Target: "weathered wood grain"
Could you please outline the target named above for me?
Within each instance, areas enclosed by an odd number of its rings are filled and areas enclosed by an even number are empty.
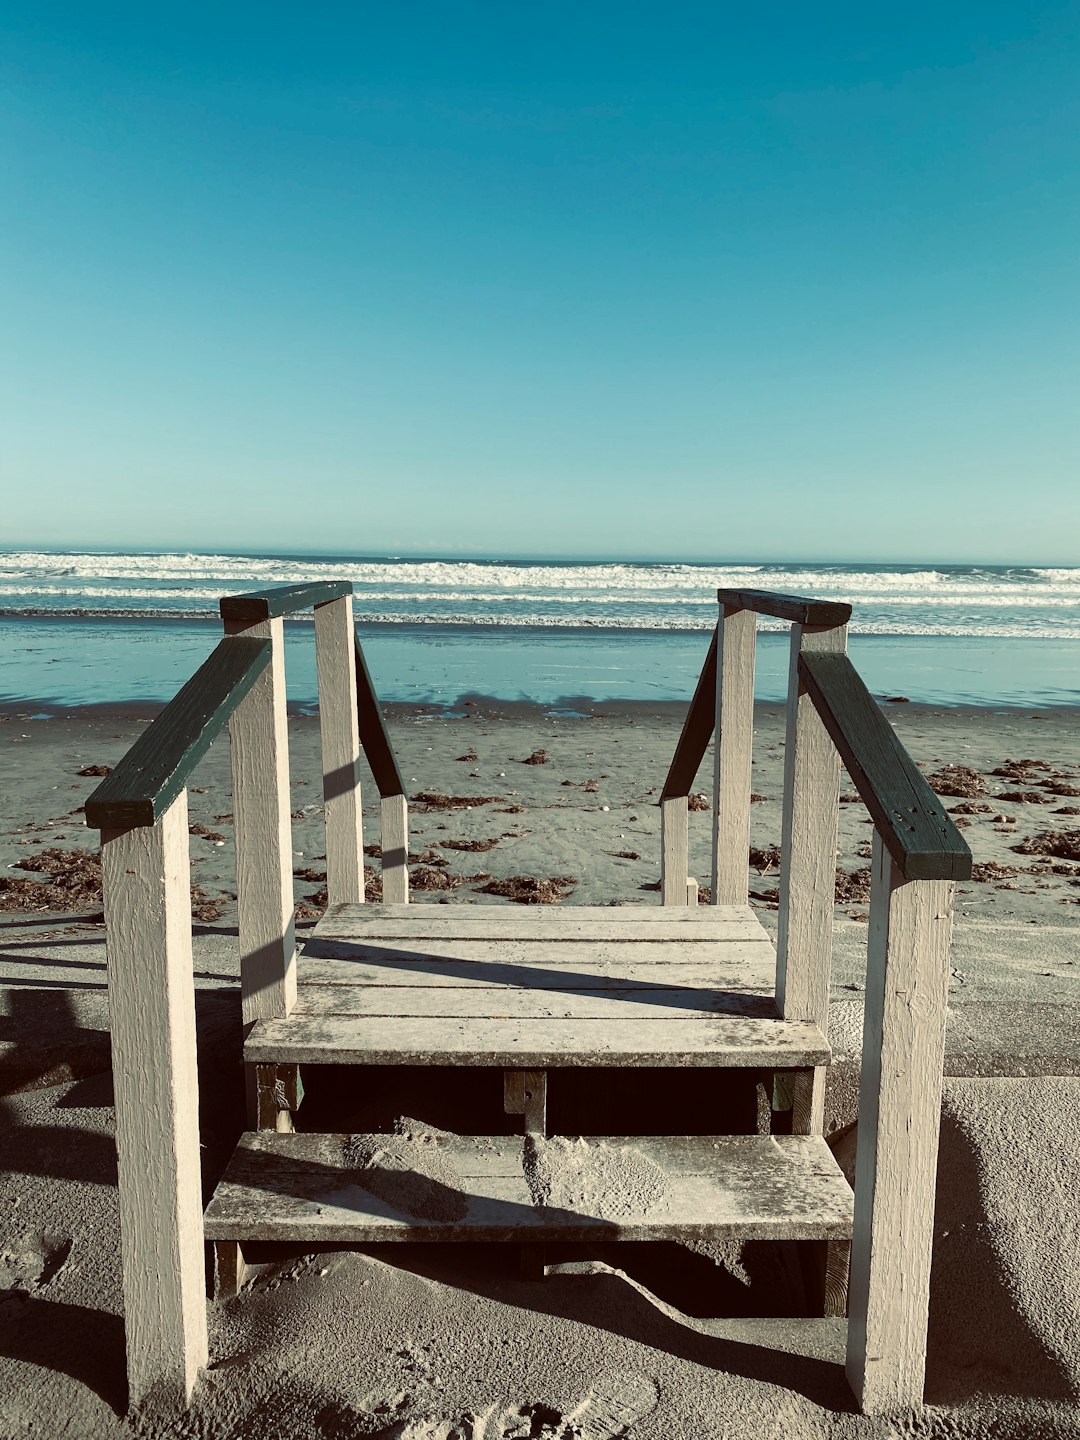
[[[245,625],[293,614],[352,594],[353,588],[350,581],[329,581],[290,586],[274,587],[221,598],[218,609],[224,622],[239,622]]]
[[[404,786],[366,662],[358,633],[354,631],[355,663],[360,741],[380,795],[384,799],[391,796],[404,794]]]
[[[686,796],[672,796],[661,800],[661,903],[665,906],[686,906],[688,898],[688,804]]]
[[[179,1404],[189,1400],[200,1368],[208,1360],[197,1096],[198,1092],[190,910],[186,790],[181,792],[156,825],[102,833],[102,868],[106,933],[128,1383],[131,1403],[136,1406],[155,1392]]]
[[[640,1137],[584,1140],[572,1161],[581,1172],[595,1159],[629,1152],[657,1168],[662,1177],[659,1196],[645,1213],[609,1219],[583,1205],[579,1210],[534,1205],[523,1169],[531,1144],[529,1137],[433,1137],[429,1142],[441,1156],[440,1172],[461,1177],[456,1189],[442,1182],[450,1218],[430,1219],[410,1208],[408,1177],[399,1171],[372,1175],[372,1190],[364,1186],[365,1170],[347,1167],[344,1153],[350,1136],[304,1134],[281,1136],[262,1132],[245,1134],[205,1214],[206,1233],[216,1239],[362,1244],[384,1241],[506,1241],[567,1242],[597,1240],[844,1239],[851,1233],[852,1192],[822,1139],[808,1137]],[[417,1187],[422,1206],[436,1188],[431,1180]],[[382,1178],[396,1181],[393,1204]],[[394,1137],[366,1137],[374,1147]]]
[[[85,820],[88,828],[115,829],[154,825],[184,789],[193,770],[270,661],[270,643],[264,639],[226,637],[144,731],[113,770],[90,795],[85,804]]]
[[[466,905],[388,905],[330,907],[313,932],[324,939],[360,940],[489,938],[495,940],[544,938],[591,943],[601,941],[644,942],[697,939],[713,942],[740,941],[767,938],[767,932],[748,905],[688,908],[653,906],[618,907],[557,905],[526,906]]]
[[[388,904],[407,904],[409,899],[408,842],[408,806],[406,797],[401,793],[382,797],[380,804],[381,826],[381,862],[383,889],[383,903]]]
[[[725,608],[718,629],[716,724],[712,842],[713,870],[713,904],[743,906],[747,901],[755,656],[756,648],[756,618],[752,610]]]
[[[603,943],[585,952],[582,946],[563,947],[539,940],[528,944],[482,940],[452,944],[418,941],[415,948],[388,945],[309,942],[298,962],[298,986],[365,986],[483,988],[497,992],[508,987],[535,990],[628,990],[685,987],[692,989],[714,988],[772,994],[775,958],[769,941],[731,943],[712,961],[713,946],[703,943],[684,948],[673,943],[622,945]]]
[[[905,881],[877,833],[873,857],[856,1173],[856,1200],[851,1262],[847,1376],[866,1413],[898,1411],[919,1406],[923,1400],[930,1273],[948,988],[953,886],[948,880]]]
[[[833,910],[840,775],[840,757],[800,677],[798,664],[800,653],[843,653],[846,645],[846,626],[823,629],[794,624],[791,634],[785,752],[777,954],[776,993],[781,1012],[788,1018],[811,1019],[827,1032],[833,936]],[[796,1133],[823,1133],[825,1074],[820,1070],[813,1078],[810,1095],[804,1096],[805,1122],[811,1128]]]
[[[793,596],[773,592],[750,589],[741,590],[719,589],[717,595],[720,605],[746,610],[803,625],[824,626],[846,625],[853,611],[851,605],[844,602]]]
[[[523,1116],[526,1133],[542,1136],[547,1134],[547,1111],[548,1079],[546,1070],[505,1070],[504,1075],[504,1113]]]
[[[294,1015],[406,1016],[459,1018],[582,1019],[610,1019],[697,1018],[710,1015],[779,1018],[773,995],[706,988],[666,987],[659,985],[620,991],[612,988],[563,990],[509,986],[495,988],[434,986],[326,985],[300,983]]]
[[[694,782],[715,727],[717,644],[717,633],[714,629],[706,656],[661,794],[661,802],[674,797],[687,795]]]
[[[651,1066],[799,1068],[828,1063],[830,1050],[819,1028],[807,1022],[725,1015],[672,1018],[657,1006],[657,1018],[631,1019],[478,1019],[291,1015],[287,1018],[258,1021],[248,1036],[244,1052],[246,1061],[310,1064],[457,1065],[520,1068]]]
[[[362,804],[358,767],[360,758],[351,593],[315,607],[315,638],[323,783],[327,887],[330,903],[362,903],[365,897]]]
[[[243,1021],[246,1025],[258,1018],[289,1014],[296,992],[291,813],[282,618],[275,618],[250,626],[247,632],[272,644],[272,658],[229,720],[235,830],[237,895]]]
[[[803,653],[798,660],[800,676],[835,744],[852,780],[903,876],[908,879],[970,879],[972,861],[970,849],[889,724],[849,659],[839,654]]]
[[[221,1302],[235,1297],[243,1286],[247,1268],[240,1242],[226,1240],[213,1241],[213,1298]]]

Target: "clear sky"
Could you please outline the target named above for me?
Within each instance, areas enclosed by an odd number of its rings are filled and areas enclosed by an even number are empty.
[[[0,41],[0,124],[4,154],[0,264],[5,322],[2,544],[788,559],[1080,560],[1080,5],[1022,2],[661,4],[622,0],[338,3],[9,0]]]

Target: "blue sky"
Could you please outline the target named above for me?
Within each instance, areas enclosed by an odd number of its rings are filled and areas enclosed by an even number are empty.
[[[0,260],[8,336],[2,386],[5,489],[0,544],[770,559],[969,559],[1065,563],[1079,558],[1080,6],[1033,3],[686,5],[585,3],[23,4],[5,7],[0,101],[5,173]]]

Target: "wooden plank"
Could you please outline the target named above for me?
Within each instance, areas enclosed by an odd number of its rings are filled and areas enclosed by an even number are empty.
[[[316,938],[308,941],[299,963],[299,984],[366,984],[557,988],[614,988],[686,985],[760,991],[773,990],[774,952],[767,937],[751,941],[734,942],[718,947],[706,941],[683,945],[676,942],[598,942],[590,947],[547,940],[519,942],[484,939],[449,941],[344,942]]]
[[[273,657],[229,721],[234,814],[238,916],[243,1021],[289,1014],[296,992],[291,813],[283,645],[283,621],[277,617],[250,627],[258,639],[271,641]]]
[[[716,989],[654,986],[623,990],[607,988],[563,990],[550,988],[538,989],[509,986],[500,989],[370,985],[300,985],[293,1015],[403,1016],[465,1018],[571,1019],[691,1018],[709,1015],[735,1015],[779,1018],[773,995]]]
[[[381,861],[384,903],[407,904],[409,897],[408,845],[408,803],[403,793],[383,797],[380,804],[381,818]]]
[[[223,622],[247,625],[293,614],[352,594],[353,588],[350,581],[330,581],[257,590],[220,598],[219,607]]]
[[[972,861],[970,849],[895,733],[848,658],[842,654],[804,653],[799,658],[799,674],[836,746],[852,780],[902,874],[906,879],[970,879]]]
[[[102,871],[106,932],[128,1385],[131,1405],[137,1406],[154,1394],[181,1404],[189,1401],[199,1370],[208,1361],[197,1096],[198,1092],[189,887],[187,796],[182,790],[156,825],[102,833]]]
[[[615,941],[697,940],[722,943],[766,938],[768,934],[749,906],[688,908],[652,906],[628,907],[449,905],[399,905],[331,907],[313,930],[315,937],[348,940],[483,938],[512,940],[553,939],[588,942]]]
[[[661,903],[665,906],[687,906],[688,893],[688,803],[685,795],[661,799]]]
[[[923,1399],[930,1272],[948,988],[953,886],[949,881],[905,881],[877,833],[874,839],[856,1173],[855,1225],[852,1245],[847,1375],[865,1413],[893,1412],[919,1406]]]
[[[821,629],[794,624],[791,635],[784,772],[776,994],[781,1013],[788,1018],[809,1019],[828,1032],[840,768],[839,756],[799,675],[798,663],[801,652],[844,653],[847,628]],[[795,1133],[823,1134],[825,1074],[819,1070],[799,1111],[809,1128]]]
[[[548,1080],[546,1070],[505,1070],[504,1075],[504,1113],[524,1116],[525,1133],[543,1136],[547,1134],[547,1106]]]
[[[390,796],[404,794],[404,786],[378,701],[370,676],[358,633],[354,630],[355,661],[360,741],[380,795],[384,799]]]
[[[718,645],[715,762],[712,841],[713,861],[713,905],[743,905],[747,902],[755,656],[756,646],[756,617],[752,611],[725,609],[718,628]]]
[[[415,1138],[303,1134],[284,1136],[261,1132],[245,1134],[206,1211],[205,1226],[212,1238],[360,1245],[385,1241],[571,1242],[596,1240],[845,1239],[851,1231],[851,1190],[823,1141],[812,1137],[632,1137],[538,1140],[528,1136],[463,1137],[435,1134]],[[637,1213],[617,1177],[629,1170],[653,1181]],[[530,1186],[525,1169],[543,1175],[545,1165],[554,1182],[548,1187]],[[358,1152],[370,1162],[357,1166],[348,1162]]]
[[[254,1127],[261,1130],[280,1129],[279,1119],[283,1114],[292,1117],[298,1111],[303,1098],[304,1090],[298,1066],[265,1064],[251,1067],[255,1072]]]
[[[803,625],[831,627],[848,624],[853,607],[845,602],[793,596],[773,592],[750,589],[739,590],[719,589],[717,593],[718,602],[723,606],[746,610]]]
[[[136,826],[150,826],[163,816],[184,789],[193,770],[269,662],[271,648],[267,640],[236,637],[223,639],[204,663],[144,731],[113,770],[90,795],[85,804],[86,826],[98,829],[124,829]]]
[[[259,1021],[253,1028],[245,1045],[245,1060],[258,1063],[430,1065],[459,1065],[518,1068],[649,1066],[800,1068],[828,1063],[830,1050],[819,1028],[807,1022],[740,1016],[670,1018],[658,1006],[656,1018],[619,1020],[550,1018],[524,1022],[517,1019],[470,1019],[399,1017],[314,1016],[294,1014],[285,1019]]]
[[[315,607],[315,633],[326,845],[327,887],[330,903],[362,903],[365,897],[362,802],[358,767],[360,757],[353,634],[351,593]]]
[[[237,1241],[220,1240],[213,1242],[213,1299],[222,1301],[233,1298],[238,1294],[244,1283],[247,1268],[241,1245]]]
[[[717,632],[714,628],[709,647],[683,726],[661,795],[661,802],[673,797],[688,795],[696,777],[715,727],[717,647]]]

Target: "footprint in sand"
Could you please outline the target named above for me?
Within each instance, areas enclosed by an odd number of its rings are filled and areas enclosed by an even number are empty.
[[[0,1252],[0,1294],[31,1294],[46,1288],[64,1267],[71,1253],[73,1243],[71,1238],[41,1232],[26,1234],[9,1249]]]
[[[466,1413],[452,1419],[427,1413],[399,1417],[387,1428],[377,1432],[377,1440],[615,1440],[630,1435],[634,1426],[655,1410],[659,1399],[658,1386],[650,1379],[636,1372],[608,1372],[600,1377],[576,1406],[566,1411],[538,1402],[497,1410],[493,1407],[481,1413]]]

